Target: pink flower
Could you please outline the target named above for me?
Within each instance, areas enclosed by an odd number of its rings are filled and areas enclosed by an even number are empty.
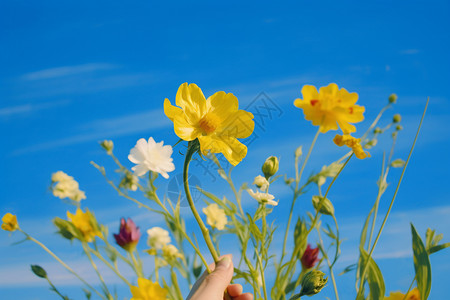
[[[318,256],[319,250],[319,248],[311,248],[310,244],[308,244],[306,249],[301,259],[302,267],[305,269],[309,269],[314,267],[315,265],[319,260]]]
[[[135,248],[141,236],[140,232],[139,227],[136,227],[135,223],[129,217],[127,221],[125,221],[125,218],[121,218],[121,222],[120,226],[119,233],[114,235],[116,242],[119,246],[128,251],[133,251]]]

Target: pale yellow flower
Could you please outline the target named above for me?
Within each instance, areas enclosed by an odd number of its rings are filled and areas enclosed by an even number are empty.
[[[138,278],[138,286],[131,286],[130,289],[133,297],[129,300],[163,300],[167,299],[167,294],[168,294],[167,290],[163,288],[156,282],[151,282],[150,280],[143,278]]]
[[[260,175],[259,175],[255,177],[254,180],[253,184],[257,186],[257,187],[263,191],[266,191],[269,186],[269,184],[268,180],[264,177]]]
[[[211,227],[216,228],[219,230],[223,230],[225,227],[227,223],[227,217],[224,210],[220,208],[219,207],[216,203],[214,203],[209,205],[205,208],[203,208],[203,212],[207,217],[207,222]]]
[[[195,84],[191,84],[183,83],[179,88],[176,95],[176,106],[171,105],[169,100],[165,98],[164,105],[164,111],[166,115],[174,124],[174,130],[177,136],[186,141],[191,141],[198,139],[201,151],[205,156],[208,152],[215,153],[222,153],[232,165],[236,165],[247,155],[247,147],[238,140],[238,138],[247,138],[252,134],[254,127],[253,114],[243,110],[239,110],[238,99],[232,94],[221,91],[214,94],[207,99],[199,87]]]
[[[400,292],[391,292],[389,296],[384,298],[384,300],[404,300],[402,299],[409,300],[420,300],[420,296],[419,291],[417,288],[415,288],[408,293],[406,299],[404,294]]]
[[[356,131],[355,126],[349,123],[356,123],[361,122],[364,118],[363,114],[366,109],[362,106],[356,105],[358,98],[358,93],[350,93],[344,88],[339,89],[334,82],[325,87],[321,87],[318,92],[315,86],[309,85],[303,86],[302,91],[303,99],[297,99],[293,102],[295,106],[302,109],[306,119],[312,122],[313,125],[320,126],[320,132],[324,133],[330,130],[336,130],[340,127],[344,134],[348,134]]]
[[[255,192],[251,189],[247,189],[247,191],[252,198],[263,204],[266,204],[276,206],[278,205],[278,202],[277,202],[272,199],[276,198],[272,195],[268,193],[259,191]]]
[[[166,244],[168,245],[163,246],[162,250],[162,254],[164,258],[168,261],[175,260],[173,259],[179,258],[183,258],[183,256],[175,246],[171,244]]]
[[[61,171],[52,174],[52,184],[53,182],[52,191],[54,196],[61,199],[68,198],[74,201],[78,202],[86,198],[85,193],[79,189],[79,185],[77,181],[72,177]]]
[[[357,158],[362,159],[363,159],[370,156],[369,152],[363,150],[362,146],[360,143],[360,139],[352,137],[353,136],[347,135],[336,135],[333,140],[335,144],[339,146],[343,146],[345,145],[353,150],[354,153]]]
[[[10,231],[12,232],[18,229],[19,229],[19,227],[16,215],[14,215],[10,213],[6,213],[2,218],[2,223],[1,228],[6,231]]]
[[[154,227],[147,230],[147,234],[149,235],[148,241],[148,245],[153,248],[158,250],[163,248],[163,247],[171,242],[171,239],[168,231],[162,228],[158,227]]]
[[[100,230],[96,220],[93,214],[86,208],[86,212],[83,212],[82,209],[78,208],[75,215],[68,212],[67,213],[68,220],[79,230],[82,236],[78,238],[82,241],[91,242],[94,240],[96,236],[101,237],[103,236]]]

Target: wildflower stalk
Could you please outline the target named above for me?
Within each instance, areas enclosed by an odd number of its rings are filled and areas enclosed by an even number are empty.
[[[134,255],[134,251],[132,252],[127,252],[132,262],[134,267],[133,267],[135,271],[137,276],[141,278],[145,277],[144,276],[143,272],[142,267],[137,261]]]
[[[65,268],[76,277],[92,291],[96,293],[97,295],[103,299],[107,300],[104,296],[95,289],[80,276],[70,267],[64,262],[55,254],[43,244],[19,228],[18,230],[24,234],[28,240],[32,241],[38,245],[49,254],[56,260]]]
[[[408,295],[411,290],[414,283],[416,279],[416,275],[415,275],[407,291],[402,300],[406,300]]]
[[[87,248],[86,247],[86,243],[84,242],[82,242],[82,247],[95,271],[101,283],[103,291],[104,291],[106,297],[111,300],[112,299],[113,299],[105,282],[100,272],[99,271],[97,266],[93,260],[91,255]]]
[[[409,162],[419,134],[425,115],[429,102],[429,98],[428,98],[421,118],[416,134],[407,159],[404,166],[399,180],[395,191],[383,221],[377,235],[373,245],[371,248],[366,261],[370,261],[371,257],[380,237],[386,223],[395,200],[401,183],[407,166]],[[362,289],[365,281],[364,279],[368,268],[369,263],[366,263],[363,270],[360,280],[358,292],[358,296],[362,293]]]
[[[326,253],[321,235],[320,230],[320,228],[317,228],[316,226],[316,228],[318,235],[320,246],[321,251],[327,262],[327,264],[329,268],[330,274],[330,278],[331,276],[334,291],[336,300],[339,300],[338,289],[337,291],[337,286],[333,270],[334,264],[336,262],[336,258],[335,256],[335,260],[331,263],[327,253]],[[337,244],[336,247],[338,248]]]
[[[320,132],[320,128],[318,129],[316,133],[303,163],[299,173],[297,172],[298,170],[298,157],[295,157],[296,179],[295,178],[296,185],[293,198],[291,205],[290,211],[284,237],[282,252],[279,264],[281,267],[286,251],[287,237],[288,237],[290,225],[292,218],[295,203],[302,189],[298,190],[299,183],[301,180],[302,174],[311,154]]]
[[[69,300],[69,298],[61,294],[54,284],[50,281],[50,279],[46,276],[45,278],[48,282],[51,287],[51,290],[55,292],[58,295],[64,300]]]
[[[189,165],[193,155],[198,151],[199,144],[197,140],[189,142],[188,148],[185,159],[183,171],[183,179],[185,194],[192,212],[201,230],[203,237],[212,256],[216,265],[219,261],[219,257],[214,247],[213,243],[209,234],[209,231],[202,220],[195,206],[190,192],[188,180],[188,175]]]

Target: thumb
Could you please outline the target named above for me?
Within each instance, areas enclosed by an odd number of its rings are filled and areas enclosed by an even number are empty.
[[[231,258],[233,257],[230,255],[225,255],[216,265],[214,271],[206,276],[201,285],[199,289],[202,295],[201,299],[223,299],[223,294],[226,289],[230,283],[233,275],[233,264]]]

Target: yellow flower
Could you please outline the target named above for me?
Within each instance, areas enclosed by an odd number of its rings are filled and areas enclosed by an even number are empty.
[[[1,228],[6,231],[10,231],[12,232],[20,228],[18,224],[16,215],[14,215],[10,213],[6,213],[3,217],[2,220],[3,224],[2,222]]]
[[[417,288],[415,288],[408,293],[406,299],[404,294],[400,292],[391,292],[389,296],[384,298],[386,300],[404,300],[402,299],[409,300],[420,300],[420,296],[419,292]]]
[[[227,218],[225,213],[223,209],[220,209],[218,205],[215,203],[209,205],[205,208],[203,208],[203,212],[207,217],[207,222],[211,227],[216,228],[219,230],[223,230],[225,227],[227,223]]]
[[[221,91],[214,94],[206,99],[201,90],[197,85],[184,83],[179,87],[176,97],[176,106],[171,105],[171,102],[166,98],[164,102],[164,112],[169,119],[174,122],[174,130],[177,136],[186,141],[192,141],[196,139],[200,142],[200,150],[205,156],[208,152],[215,153],[222,153],[232,165],[237,165],[246,155],[247,151],[247,147],[236,138],[246,138],[250,136],[254,129],[253,113],[238,109],[238,99],[232,94]]]
[[[129,300],[163,300],[167,299],[167,290],[163,288],[156,282],[154,283],[147,279],[143,278],[138,278],[138,287],[134,286],[131,286],[130,289],[133,297]]]
[[[353,151],[356,157],[360,159],[363,159],[370,156],[369,152],[364,151],[360,143],[360,139],[352,137],[353,136],[347,135],[336,135],[333,140],[335,144],[339,146],[343,146],[345,145],[351,148]]]
[[[67,216],[74,226],[79,230],[82,235],[79,239],[86,242],[92,242],[96,236],[102,237],[102,233],[100,231],[96,220],[92,213],[87,209],[85,213],[78,207],[76,214],[72,214],[69,212],[67,212]]]
[[[358,93],[350,93],[344,88],[339,89],[335,83],[331,83],[326,87],[321,87],[318,92],[315,86],[309,85],[303,86],[302,91],[303,99],[297,99],[293,102],[295,106],[302,109],[306,119],[312,122],[313,125],[320,126],[320,132],[325,133],[330,130],[336,130],[340,127],[344,134],[348,134],[356,131],[355,126],[349,123],[356,123],[361,122],[364,118],[363,114],[365,110],[364,106],[355,105],[358,99]]]

